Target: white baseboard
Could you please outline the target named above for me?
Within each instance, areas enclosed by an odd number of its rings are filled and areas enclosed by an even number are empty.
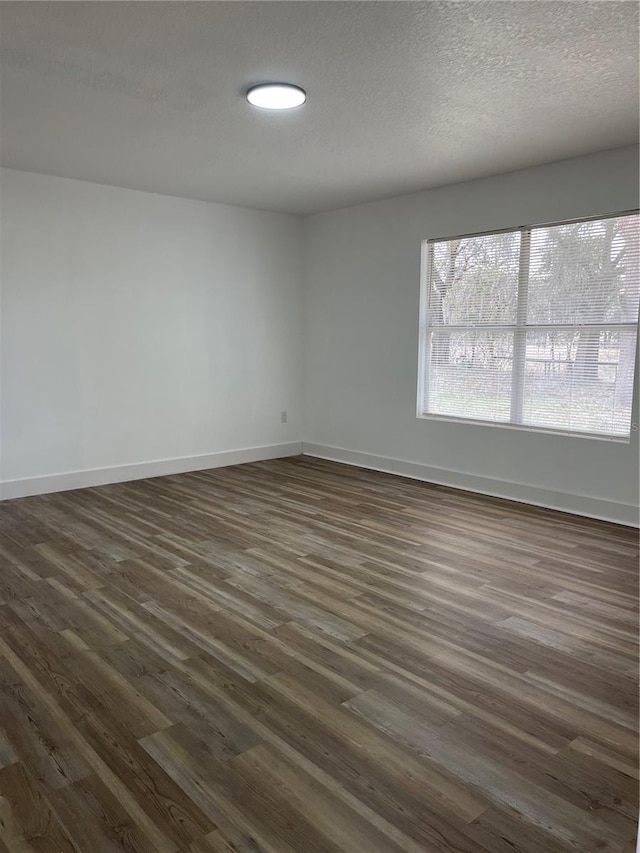
[[[207,454],[77,471],[0,482],[0,500],[22,497],[149,478],[227,466],[270,459],[298,455],[302,452],[302,442],[287,443],[225,451]]]
[[[639,525],[639,511],[637,506],[565,492],[559,492],[515,482],[464,473],[459,471],[432,466],[330,446],[303,442],[303,455],[339,462],[477,493],[516,501],[542,507],[634,527]]]
[[[330,446],[298,442],[280,444],[233,450],[200,455],[55,474],[0,482],[0,500],[29,496],[208,469],[301,454],[393,474],[486,495],[503,498],[574,514],[636,527],[638,526],[638,508],[632,505],[565,492],[558,492],[515,482],[468,474],[463,472]]]

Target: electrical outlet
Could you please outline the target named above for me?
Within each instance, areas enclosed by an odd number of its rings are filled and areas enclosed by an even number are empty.
[[[281,411],[281,423],[285,425],[288,421],[288,414],[286,410],[282,410],[284,411]]]

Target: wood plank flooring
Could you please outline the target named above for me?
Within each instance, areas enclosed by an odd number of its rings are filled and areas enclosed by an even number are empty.
[[[3,502],[0,510],[0,850],[18,853],[432,853],[550,853],[633,850],[638,799],[637,678],[638,531],[312,459],[295,458]]]

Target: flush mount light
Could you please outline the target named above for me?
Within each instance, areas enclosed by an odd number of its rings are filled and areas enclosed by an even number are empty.
[[[245,95],[250,104],[260,108],[274,110],[287,110],[304,104],[306,100],[306,94],[304,90],[296,85],[285,83],[269,83],[251,86]]]

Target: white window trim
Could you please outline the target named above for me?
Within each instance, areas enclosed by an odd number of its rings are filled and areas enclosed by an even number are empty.
[[[627,210],[616,213],[478,232],[448,237],[429,238],[422,241],[420,272],[420,313],[417,404],[416,415],[418,419],[464,424],[469,424],[569,437],[575,437],[629,444],[633,433],[638,429],[632,421],[629,434],[595,432],[538,426],[522,423],[522,410],[523,400],[526,336],[528,330],[550,328],[557,330],[578,328],[581,324],[526,324],[530,238],[532,229],[582,222],[602,220],[638,214],[640,210]],[[438,242],[503,233],[512,233],[520,231],[521,235],[518,281],[518,294],[515,325],[500,325],[476,324],[478,328],[514,332],[512,374],[511,417],[510,421],[495,421],[476,418],[471,416],[463,417],[428,412],[428,380],[430,360],[429,331],[433,328],[428,321],[431,267],[433,260],[433,245]],[[632,415],[637,408],[637,373],[638,349],[640,345],[640,323],[609,323],[605,324],[582,324],[590,328],[615,329],[621,331],[629,330],[636,333],[636,345]],[[474,324],[452,325],[448,329],[474,329]]]

